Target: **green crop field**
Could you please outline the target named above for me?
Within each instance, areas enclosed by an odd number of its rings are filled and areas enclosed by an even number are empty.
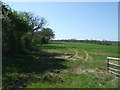
[[[43,44],[45,45],[36,47],[40,50],[33,52],[31,52],[29,56],[26,54],[17,56],[14,60],[14,58],[7,58],[3,60],[3,87],[16,87],[35,88],[117,88],[118,86],[118,81],[115,77],[115,75],[113,75],[107,72],[107,67],[106,60],[107,62],[107,57],[119,57],[120,53],[117,46],[113,46],[101,45],[84,43],[66,42],[51,42],[48,44]]]

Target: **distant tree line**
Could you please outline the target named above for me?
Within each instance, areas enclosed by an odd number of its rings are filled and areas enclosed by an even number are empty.
[[[7,54],[11,55],[15,55],[24,51],[25,50],[31,50],[31,49],[39,44],[46,44],[53,38],[54,38],[55,35],[52,29],[50,28],[45,28],[46,23],[47,23],[45,19],[46,18],[35,16],[33,13],[29,12],[19,12],[14,10],[9,7],[9,5],[7,5],[4,3],[0,1],[2,9],[2,16],[0,18],[2,18],[2,49],[3,55],[7,55]]]
[[[102,40],[103,41],[95,40],[79,40],[73,39],[69,39],[65,40],[64,39],[60,40],[51,40],[53,41],[57,41],[61,42],[59,41],[64,42],[76,42],[89,43],[94,44],[107,45],[112,45],[112,41]]]

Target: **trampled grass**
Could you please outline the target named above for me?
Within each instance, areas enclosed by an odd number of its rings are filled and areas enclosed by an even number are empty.
[[[8,87],[17,87],[36,88],[117,88],[118,85],[117,80],[114,75],[111,74],[106,71],[107,67],[106,61],[108,56],[111,57],[119,57],[120,53],[118,53],[118,48],[117,46],[113,46],[101,45],[84,43],[66,42],[52,42],[49,44],[45,44],[41,47],[38,48],[41,49],[37,52],[29,52],[32,54],[28,55],[24,55],[18,56],[15,58],[8,58],[4,59],[3,64],[3,83],[5,88]],[[17,83],[19,84],[14,84]]]

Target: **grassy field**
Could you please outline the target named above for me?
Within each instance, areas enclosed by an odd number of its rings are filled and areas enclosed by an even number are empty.
[[[98,45],[96,44],[79,43],[71,42],[52,42],[49,44],[44,44],[42,47],[40,46],[37,51],[31,52],[28,54],[19,55],[14,58],[4,58],[3,61],[3,86],[4,88],[11,87],[15,87],[34,88],[117,88],[118,84],[117,80],[114,75],[111,74],[106,71],[107,66],[106,65],[106,57],[116,57],[120,56],[120,53],[117,46]]]

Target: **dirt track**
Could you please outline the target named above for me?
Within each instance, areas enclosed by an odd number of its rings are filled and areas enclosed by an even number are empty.
[[[83,51],[85,55],[82,57],[81,57],[78,55],[79,51],[77,50],[74,51],[76,52],[72,55],[70,56],[66,56],[68,57],[64,59],[76,60],[83,59],[83,62],[81,63],[80,64],[78,67],[74,67],[73,69],[69,71],[61,72],[62,73],[75,73],[80,74],[92,72],[99,73],[106,73],[106,70],[94,69],[90,69],[82,70],[81,67],[85,61],[88,61],[86,60],[91,59],[91,56],[89,56],[88,52],[84,50],[81,51]]]
[[[80,50],[74,50],[74,54],[64,53],[60,54],[62,55],[56,56],[54,57],[57,58],[62,58],[68,60],[82,60],[82,64],[81,62],[80,65],[78,67],[74,67],[72,70],[68,71],[62,71],[59,73],[74,73],[81,74],[91,72],[101,73],[105,73],[105,69],[104,71],[102,70],[90,69],[82,70],[81,67],[85,61],[86,63],[87,60],[91,60],[91,56],[89,54],[86,50],[81,49],[81,50],[84,54],[85,55],[81,56],[78,55],[79,51]],[[71,49],[70,47],[69,49]],[[52,52],[51,51],[51,53],[52,53]]]

